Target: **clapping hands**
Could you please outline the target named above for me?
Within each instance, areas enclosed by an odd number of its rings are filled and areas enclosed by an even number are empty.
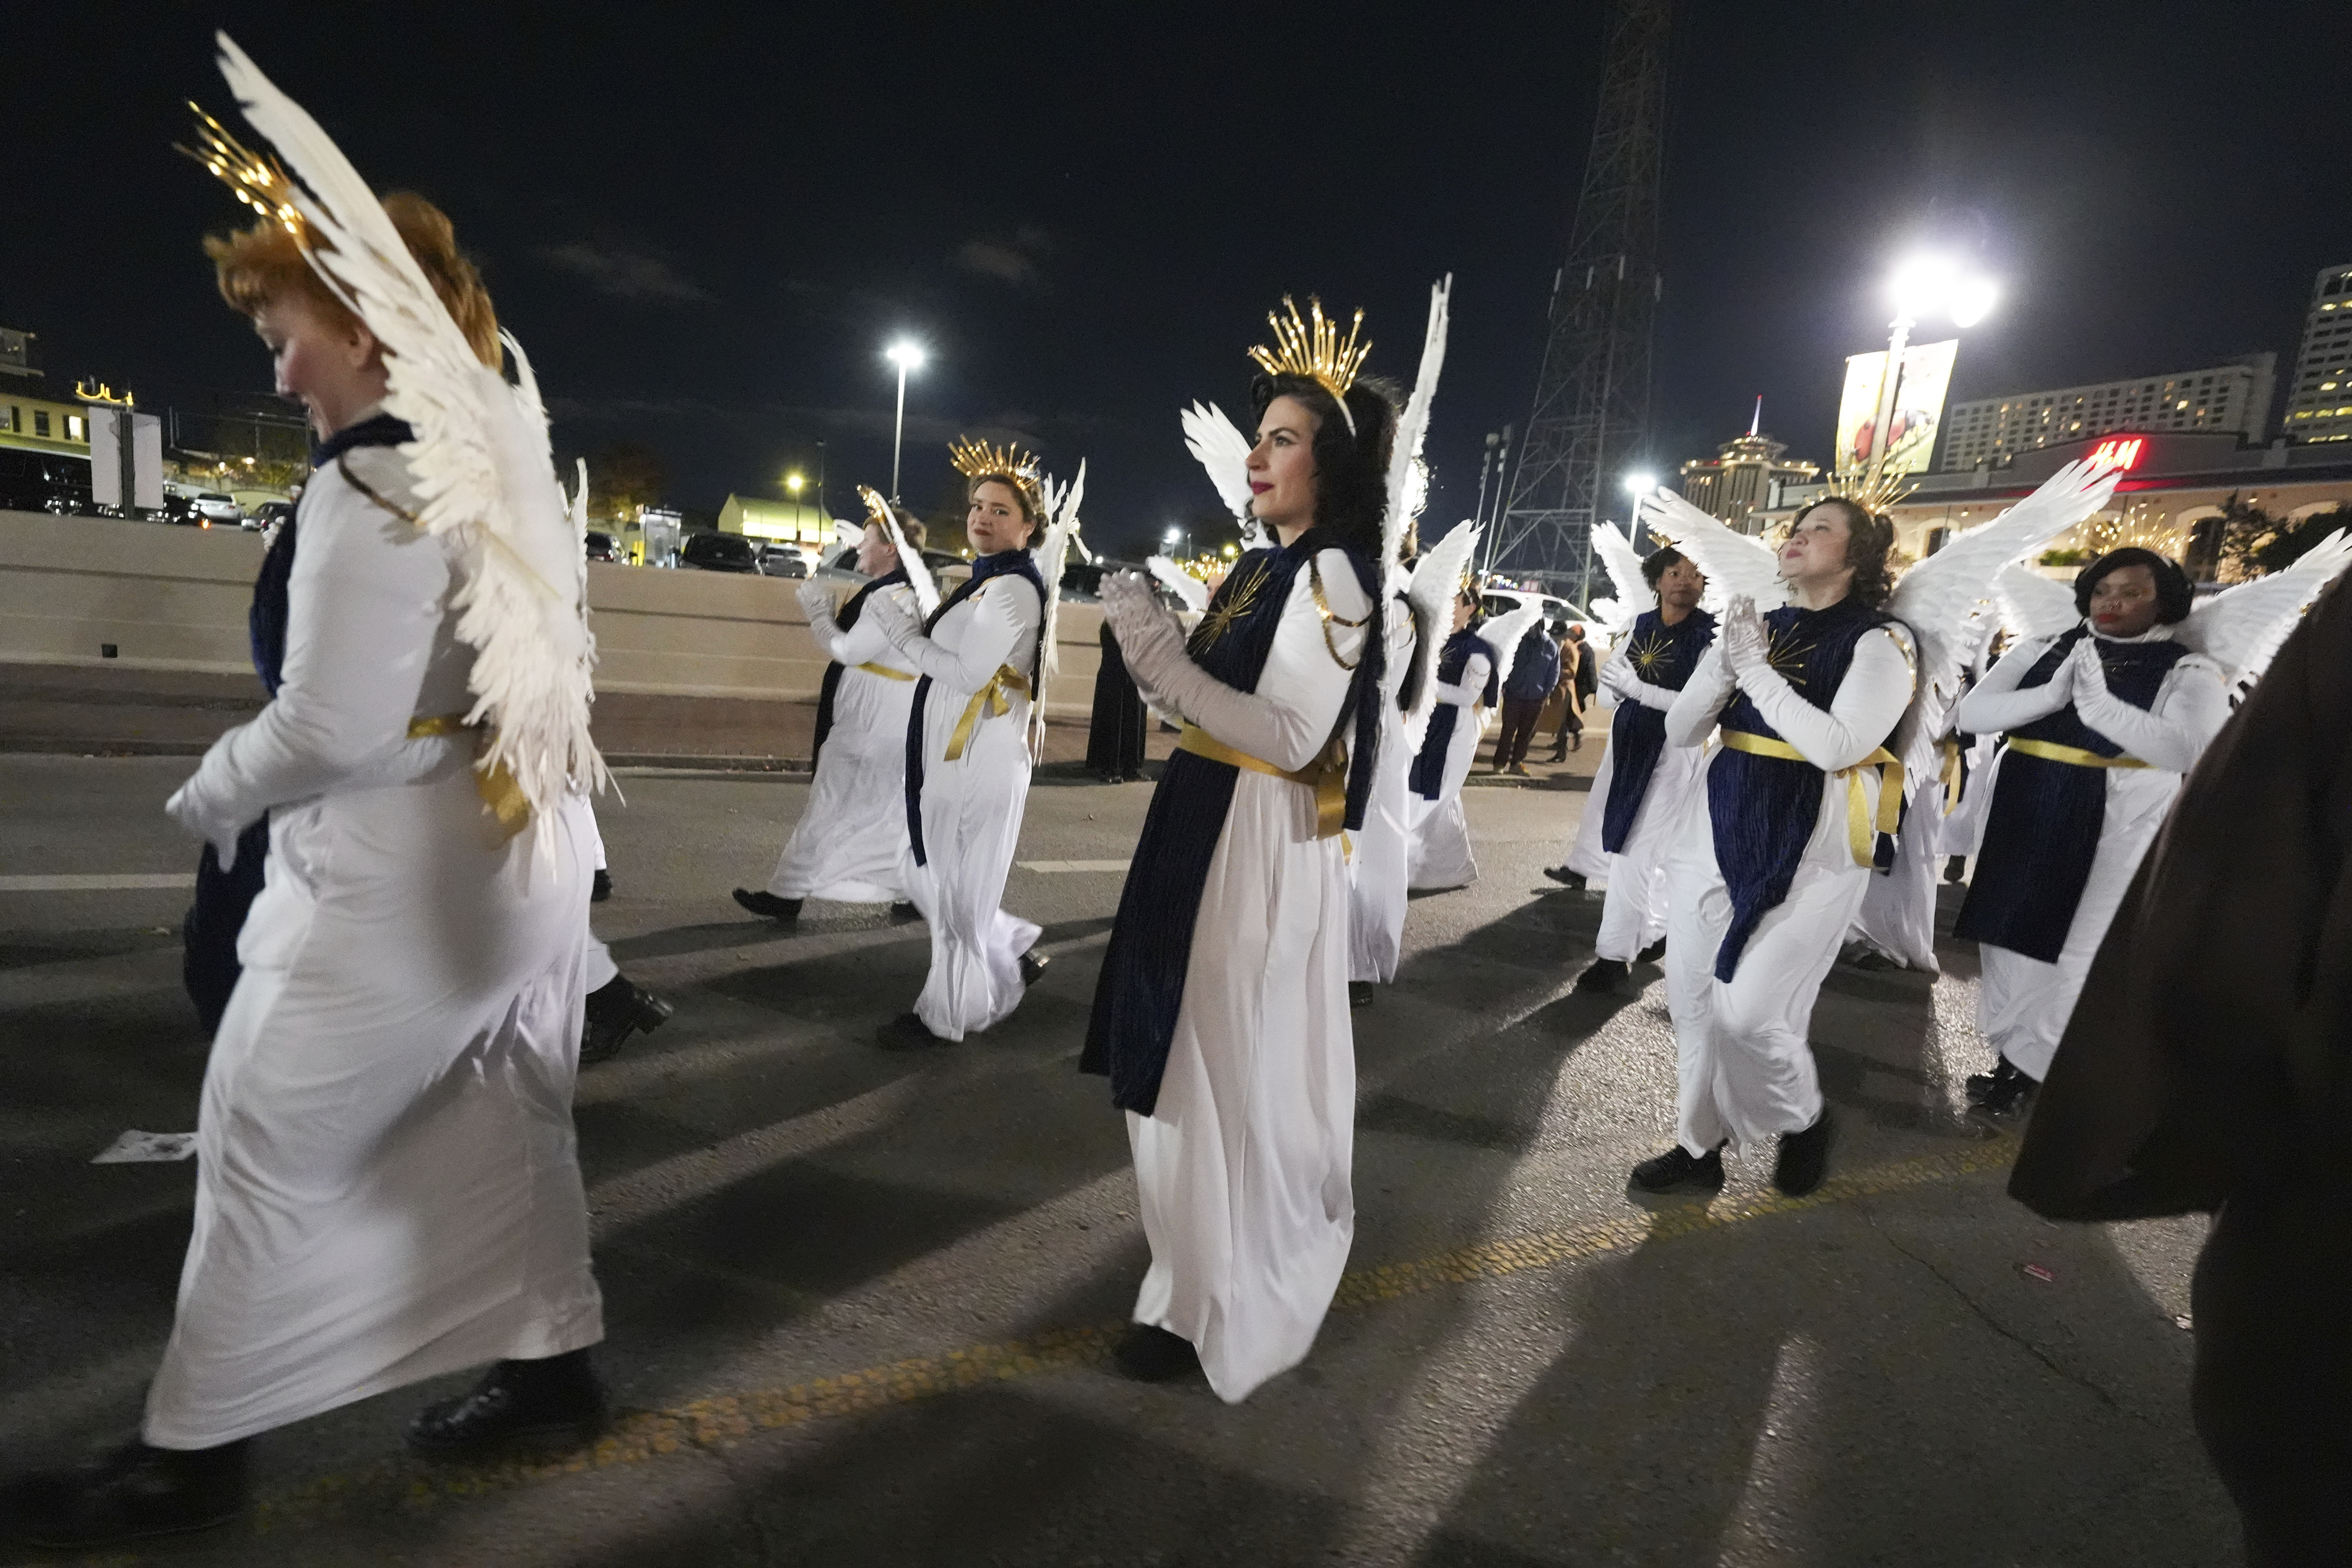
[[[1769,638],[1761,616],[1751,598],[1743,595],[1733,597],[1726,607],[1718,631],[1727,664],[1734,676],[1744,684],[1769,668]]]

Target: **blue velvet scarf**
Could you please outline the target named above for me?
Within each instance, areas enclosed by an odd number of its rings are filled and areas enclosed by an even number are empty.
[[[239,834],[234,865],[224,872],[210,844],[201,849],[194,901],[184,921],[184,984],[207,1033],[215,1031],[241,973],[236,948],[245,918],[264,884],[270,821],[266,815]],[[256,673],[273,699],[280,688],[289,616],[288,589],[294,560],[299,508],[280,525],[270,541],[257,574],[248,614],[249,646]],[[354,425],[312,446],[314,471],[358,446],[399,446],[414,438],[410,426],[385,414]]]
[[[837,660],[829,663],[822,678],[810,766],[814,772],[834,722],[837,691],[845,668]],[[908,583],[910,579],[903,565],[860,586],[845,603],[835,616],[835,626],[845,635],[856,626],[866,600],[877,591],[889,585]]]
[[[913,858],[919,867],[928,864],[921,821],[921,804],[924,777],[924,718],[932,679],[927,674],[919,679],[911,703],[906,745],[905,797]],[[971,575],[942,601],[924,625],[927,632],[935,627],[948,611],[978,593],[986,582],[1003,574],[1024,578],[1037,592],[1042,607],[1046,596],[1046,587],[1028,549],[1003,551],[976,560]],[[1038,641],[1030,653],[1028,676],[1033,694],[1035,690],[1042,653],[1043,626],[1042,616]]]
[[[2033,756],[2011,749],[2000,763],[1968,895],[1955,923],[1954,935],[2004,948],[2046,963],[2055,962],[2062,951],[2095,860],[2105,821],[2106,770]],[[2168,674],[2189,649],[2175,640],[2102,644],[2099,654],[2110,693],[2141,710],[2150,709]],[[2123,749],[2084,724],[2071,705],[2010,733],[2113,757]],[[2088,629],[2079,626],[2056,640],[2023,676],[2019,689],[2047,685]]]
[[[1148,1117],[1154,1110],[1184,991],[1202,895],[1232,802],[1239,770],[1234,765],[1179,749],[1162,773],[1135,850],[1099,976],[1080,1069],[1110,1078],[1113,1105]],[[1194,663],[1227,686],[1255,693],[1298,573],[1319,550],[1336,547],[1328,533],[1312,529],[1286,547],[1250,552],[1235,564],[1187,646]],[[1349,773],[1348,824],[1360,827],[1378,736],[1381,641],[1377,624],[1370,625],[1339,724],[1356,723]],[[1370,564],[1350,549],[1345,552],[1363,591],[1376,606],[1381,603]]]
[[[1732,980],[1746,945],[1764,916],[1785,900],[1822,810],[1824,771],[1804,761],[1767,756],[1725,748],[1708,764],[1707,787],[1713,841],[1733,912],[1713,969],[1719,981]],[[1889,619],[1850,596],[1822,611],[1783,605],[1763,615],[1772,664],[1804,700],[1823,710],[1831,710],[1860,637]],[[1781,740],[1742,690],[1719,715],[1721,728]]]
[[[1609,742],[1612,771],[1603,809],[1602,848],[1611,855],[1622,852],[1665,742],[1664,712],[1631,700],[1619,702],[1612,721]],[[1664,625],[1656,610],[1638,616],[1622,657],[1628,659],[1642,681],[1680,691],[1715,636],[1716,619],[1711,614],[1695,610],[1672,627]]]
[[[1432,801],[1441,799],[1450,741],[1465,710],[1458,704],[1439,701],[1431,711],[1423,745],[1411,768],[1408,780],[1410,791]],[[1479,701],[1489,708],[1497,700],[1499,659],[1491,645],[1485,641],[1475,625],[1451,634],[1442,647],[1435,678],[1441,684],[1451,685],[1460,682],[1471,657],[1483,652],[1488,659],[1488,675]]]

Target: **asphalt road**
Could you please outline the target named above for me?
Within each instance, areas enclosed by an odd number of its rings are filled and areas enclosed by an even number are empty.
[[[1145,1264],[1120,1120],[1074,1062],[1120,877],[1101,869],[1015,870],[1007,903],[1045,925],[1055,963],[1012,1021],[956,1050],[913,1061],[868,1044],[920,985],[926,937],[858,908],[812,904],[797,935],[741,917],[727,889],[761,880],[808,793],[791,776],[633,775],[603,817],[618,895],[595,915],[625,970],[677,1003],[669,1026],[582,1079],[577,1109],[611,1333],[601,1362],[625,1417],[597,1449],[539,1466],[450,1470],[399,1457],[400,1423],[460,1379],[367,1402],[261,1439],[252,1525],[91,1560],[110,1564],[2222,1564],[2239,1561],[2233,1518],[2189,1434],[2188,1279],[2200,1226],[2052,1226],[2002,1194],[2009,1146],[1958,1116],[1958,1080],[1990,1059],[1973,1027],[1974,953],[1947,942],[1944,977],[1835,971],[1813,1029],[1841,1130],[1831,1184],[1801,1205],[1776,1198],[1752,1160],[1711,1203],[1629,1197],[1624,1173],[1672,1136],[1672,1044],[1656,972],[1639,997],[1574,995],[1600,902],[1544,882],[1585,798],[1572,790],[1478,788],[1467,800],[1485,877],[1469,889],[1414,900],[1401,983],[1358,1016],[1357,1237],[1350,1274],[1311,1360],[1232,1408],[1195,1383],[1135,1386],[1101,1364]],[[178,888],[60,888],[39,879],[170,877],[194,861],[157,809],[185,761],[0,755],[0,1464],[11,1468],[126,1433],[165,1333],[189,1215],[189,1165],[88,1163],[121,1131],[190,1129],[205,1047],[177,984]],[[1128,857],[1149,789],[1043,781],[1032,795],[1021,860],[1082,865]]]

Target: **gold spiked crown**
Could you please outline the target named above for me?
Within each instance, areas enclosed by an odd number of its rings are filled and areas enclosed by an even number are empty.
[[[1352,416],[1347,410],[1346,397],[1372,345],[1369,341],[1358,342],[1364,312],[1357,310],[1345,341],[1341,341],[1335,322],[1325,316],[1318,298],[1310,295],[1308,317],[1302,319],[1292,298],[1286,295],[1282,302],[1286,315],[1270,312],[1267,319],[1275,335],[1275,347],[1252,346],[1246,354],[1269,374],[1297,376],[1313,380],[1332,395],[1353,430]]]
[[[1868,468],[1834,472],[1823,486],[1823,497],[1844,500],[1859,506],[1873,516],[1885,517],[1891,508],[1916,489],[1916,481],[1906,474]]]
[[[857,489],[868,513],[869,521],[883,527],[887,535],[893,515],[887,501],[870,487],[860,485]]]
[[[1013,447],[996,447],[961,437],[948,447],[953,467],[972,484],[991,479],[1010,484],[1022,493],[1033,519],[1042,520],[1045,509],[1038,458]]]
[[[202,164],[230,187],[239,200],[269,220],[278,223],[308,250],[308,227],[297,202],[297,190],[289,174],[274,157],[266,158],[245,147],[200,106],[191,101],[189,107],[197,117],[196,148],[175,144],[175,149]]]

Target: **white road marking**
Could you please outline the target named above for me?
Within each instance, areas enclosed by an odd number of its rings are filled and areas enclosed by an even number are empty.
[[[1037,873],[1098,872],[1124,872],[1129,869],[1132,861],[1127,859],[1100,859],[1097,860],[1034,860],[1015,862],[1020,868]]]
[[[105,874],[0,875],[0,892],[65,892],[192,889],[196,882],[194,872],[183,873]]]

